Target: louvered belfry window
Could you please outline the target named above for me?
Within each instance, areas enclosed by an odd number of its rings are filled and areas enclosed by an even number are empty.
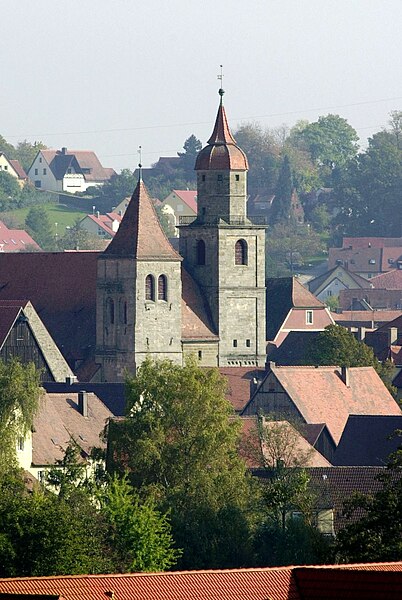
[[[155,291],[154,278],[153,276],[149,274],[146,278],[145,283],[145,299],[147,300],[154,301],[155,299]]]
[[[245,240],[241,239],[236,242],[235,247],[235,264],[238,265],[247,265],[247,252],[248,248],[247,247],[247,243]]]
[[[167,279],[165,275],[160,275],[158,279],[158,300],[168,301],[167,300]]]

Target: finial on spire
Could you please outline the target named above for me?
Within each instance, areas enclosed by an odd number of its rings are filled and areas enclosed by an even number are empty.
[[[139,169],[139,181],[142,181],[142,147],[140,144],[138,151],[137,150],[139,157],[139,161],[138,165]]]
[[[223,71],[223,65],[220,65],[220,73],[217,77],[219,81],[220,79],[221,85],[221,86],[218,92],[220,96],[220,101],[222,105],[224,92],[223,85],[223,76],[224,78]]]

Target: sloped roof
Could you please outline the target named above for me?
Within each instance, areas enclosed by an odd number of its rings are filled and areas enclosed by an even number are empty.
[[[185,204],[195,212],[193,213],[197,213],[197,191],[195,190],[176,190],[174,189],[173,191],[178,197],[182,199]]]
[[[325,309],[324,304],[319,300],[294,277],[285,277],[281,278],[268,278],[266,281],[266,290],[267,308],[266,312],[267,334],[267,340],[274,340],[287,315],[292,308],[308,309],[312,308],[321,309]]]
[[[182,267],[181,271],[182,285],[182,338],[185,340],[217,340],[219,339],[214,329],[209,309],[198,285],[188,272]]]
[[[343,237],[342,248],[347,248],[351,246],[355,249],[373,247],[371,248],[397,247],[402,247],[402,238],[372,237]]]
[[[100,399],[102,402],[114,416],[124,416],[126,404],[125,395],[125,383],[95,382],[82,382],[68,383],[44,382],[42,386],[48,394],[64,395],[66,397],[71,397],[71,393],[75,397],[79,391],[85,391],[90,392]]]
[[[219,367],[220,374],[226,378],[228,383],[228,388],[226,396],[231,403],[236,412],[241,411],[250,399],[251,384],[254,379],[258,380],[262,380],[266,369],[253,367]]]
[[[16,300],[23,301],[30,300],[51,335],[67,360],[73,358],[84,358],[86,354],[95,345],[95,318],[97,259],[99,252],[44,253],[26,253],[0,254],[0,300]]]
[[[283,342],[276,348],[271,348],[269,355],[269,359],[280,365],[301,365],[305,363],[305,356],[309,346],[321,332],[319,331],[290,331],[287,335]]]
[[[128,257],[140,260],[182,260],[179,254],[174,250],[163,231],[160,224],[153,205],[143,181],[139,180],[133,194],[121,223],[118,231],[102,256],[111,257]]]
[[[95,214],[88,214],[85,216],[91,220],[110,235],[114,237],[116,232],[112,230],[112,225],[113,221],[118,221],[116,222],[121,223],[123,217],[114,212],[112,212],[104,215],[100,213],[99,217]]]
[[[14,230],[10,229],[0,220],[0,253],[12,253],[24,251],[29,247],[40,250],[39,246],[25,230]]]
[[[278,444],[274,442],[272,449],[263,442],[263,452],[264,458],[271,468],[276,466],[278,460],[283,460],[288,467],[300,465],[300,457],[303,456],[303,467],[330,467],[331,465],[325,457],[312,446],[302,434],[298,431],[287,421],[274,421],[263,418],[263,426],[267,431],[269,436],[269,431],[280,432],[280,437],[284,443],[282,447],[278,447]]]
[[[104,598],[112,592],[117,600],[203,600],[215,598],[222,600],[267,600],[298,600],[299,596],[292,575],[292,569],[288,567],[278,567],[276,568],[242,569],[233,570],[122,574],[108,575],[83,575],[0,579],[0,593],[59,594],[66,600],[99,599]]]
[[[382,273],[370,279],[370,283],[376,288],[391,290],[402,290],[402,269],[394,269],[386,273]]]
[[[398,447],[402,445],[402,439],[398,436],[393,436],[396,429],[402,429],[402,415],[350,415],[343,432],[334,456],[334,464],[339,465],[350,465],[385,466],[388,461],[388,457],[390,453],[396,451]]]
[[[226,170],[230,169],[239,170],[248,170],[248,163],[246,155],[237,145],[235,140],[230,131],[221,95],[221,99],[213,131],[205,147],[198,154],[195,165],[195,170]]]
[[[115,173],[114,170],[109,168],[105,169],[101,164],[97,156],[93,151],[83,150],[68,150],[62,151],[50,149],[45,149],[40,151],[53,173],[57,180],[61,180],[66,173],[69,166],[73,164],[77,171],[82,173],[82,169],[89,169],[90,173],[83,173],[85,180],[91,182],[99,182],[107,180]]]
[[[89,456],[91,449],[95,447],[105,448],[106,444],[99,438],[109,418],[113,416],[112,412],[105,406],[95,394],[87,393],[88,403],[88,416],[84,417],[80,412],[78,406],[78,393],[70,391],[64,394],[52,393],[46,393],[44,398],[40,405],[39,411],[34,420],[34,430],[32,436],[32,464],[36,466],[55,465],[57,460],[62,460],[65,450],[73,437],[85,455]]]
[[[337,261],[342,261],[343,266],[347,266],[347,270],[350,271],[378,273],[382,270],[382,248],[374,247],[368,247],[353,249],[346,247],[348,248],[329,248],[328,266],[330,270],[337,264]],[[388,269],[394,268],[392,266],[388,265]],[[402,253],[402,248],[399,249]]]
[[[20,179],[27,179],[27,175],[25,171],[19,161],[20,160],[14,159],[9,159],[9,161],[12,166]]]
[[[355,283],[357,288],[361,288],[366,287],[370,285],[374,278],[369,281],[363,277],[346,269],[341,265],[335,265],[333,268],[327,271],[308,281],[308,287],[310,292],[315,293],[319,289],[321,285],[328,281],[328,284],[331,280],[331,276],[339,269],[345,272]]]
[[[307,423],[325,423],[335,442],[338,443],[349,416],[353,414],[378,415],[402,415],[401,411],[396,402],[386,388],[373,367],[349,367],[349,387],[344,383],[341,377],[341,371],[340,367],[322,366],[318,367],[302,366],[271,366],[271,370],[303,418]],[[254,401],[251,397],[250,404]]]
[[[21,311],[21,303],[17,303],[14,305],[7,302],[0,302],[0,349],[1,349],[8,336],[9,333],[14,324],[14,323]]]
[[[342,311],[342,313],[338,313],[330,312],[335,322],[342,325],[346,323],[354,325],[361,325],[367,327],[377,327],[384,326],[397,319],[402,313],[400,310],[360,310],[354,311]]]

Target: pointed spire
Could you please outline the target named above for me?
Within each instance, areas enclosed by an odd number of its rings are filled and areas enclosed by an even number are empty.
[[[119,228],[113,239],[103,254],[107,256],[127,257],[142,260],[181,260],[179,254],[174,250],[162,229],[151,199],[148,193],[144,183],[140,177]]]
[[[142,181],[142,146],[140,145],[138,150],[139,158],[138,169],[139,167],[139,181]]]
[[[226,115],[225,109],[223,105],[223,97],[224,91],[221,87],[218,92],[220,96],[220,102],[217,115],[213,132],[211,136],[207,142],[209,144],[232,144],[236,145],[236,141],[232,135],[230,131]]]

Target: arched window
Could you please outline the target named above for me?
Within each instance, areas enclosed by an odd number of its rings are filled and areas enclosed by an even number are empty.
[[[154,301],[155,299],[155,286],[154,277],[150,274],[146,276],[145,285],[145,299],[147,300]]]
[[[202,239],[197,241],[196,251],[197,257],[196,255],[198,265],[205,265],[206,252],[206,248],[205,243]]]
[[[107,322],[110,324],[114,324],[115,316],[115,311],[114,300],[110,298],[108,298],[106,302],[106,304]]]
[[[160,275],[158,279],[158,300],[168,301],[167,300],[167,279],[165,275]]]
[[[235,264],[238,265],[247,265],[248,259],[248,251],[247,242],[243,239],[241,239],[236,242],[235,247]]]

